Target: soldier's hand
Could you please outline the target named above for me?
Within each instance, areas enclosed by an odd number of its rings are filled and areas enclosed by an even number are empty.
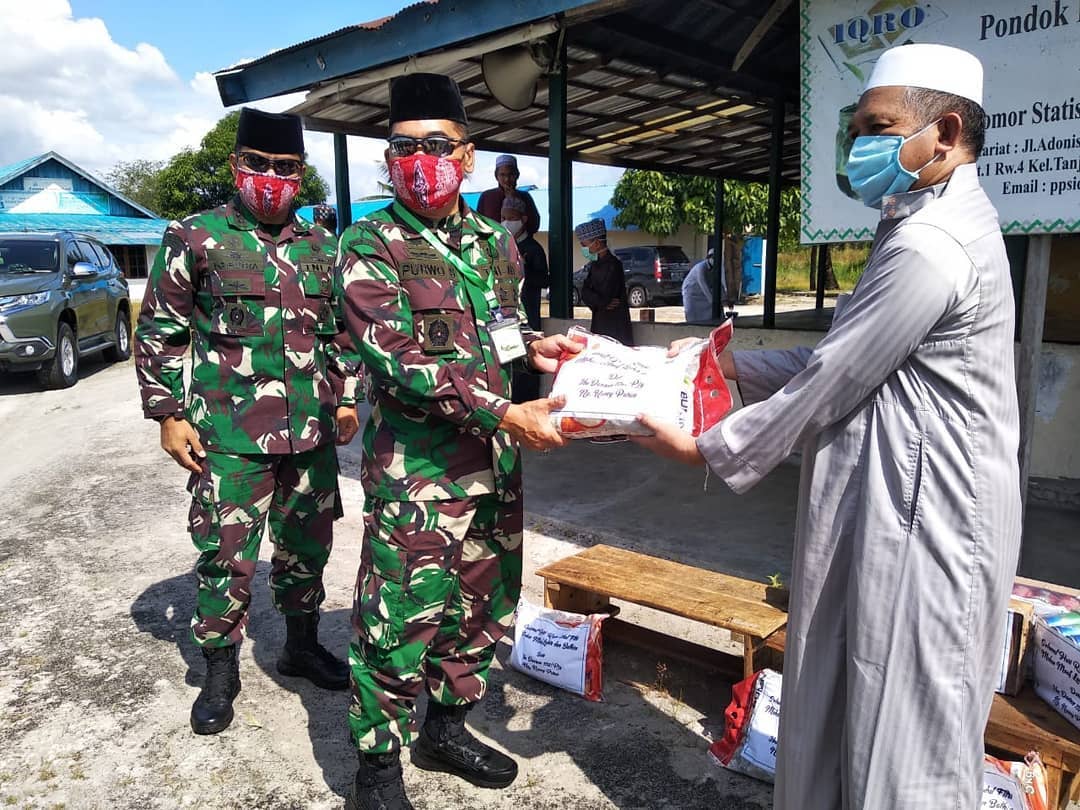
[[[336,411],[337,431],[337,438],[336,443],[339,445],[346,445],[350,443],[355,436],[359,429],[358,411],[356,406],[339,406]]]
[[[544,373],[553,373],[557,370],[559,361],[564,353],[577,354],[586,344],[572,339],[566,335],[553,335],[530,343],[528,349],[528,363],[534,370]]]
[[[560,396],[540,399],[520,404],[512,404],[507,411],[499,427],[507,431],[515,441],[527,448],[535,450],[544,450],[564,446],[567,442],[555,428],[550,419],[550,412],[565,405],[565,398]]]
[[[206,452],[202,446],[197,433],[188,421],[170,416],[160,422],[160,442],[163,449],[183,468],[196,473],[201,472],[200,461],[206,457]]]

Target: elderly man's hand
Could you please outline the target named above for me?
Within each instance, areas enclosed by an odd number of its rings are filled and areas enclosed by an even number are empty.
[[[633,442],[660,456],[693,466],[700,466],[705,463],[692,436],[671,423],[643,414],[638,416],[638,422],[654,433],[650,436],[630,436]]]
[[[565,335],[553,335],[532,342],[528,348],[528,363],[534,370],[544,373],[554,373],[564,352],[576,354],[584,347],[583,343],[576,341]]]
[[[718,365],[726,380],[731,381],[737,381],[737,373],[733,358],[732,352],[728,349],[724,349],[718,357]],[[669,346],[667,354],[668,357],[674,357],[686,347],[702,339],[697,337],[688,337],[673,341]]]
[[[544,450],[564,446],[567,442],[555,428],[550,419],[550,412],[565,405],[565,398],[560,396],[544,398],[510,406],[498,428],[507,431],[515,441],[525,447],[535,450]]]

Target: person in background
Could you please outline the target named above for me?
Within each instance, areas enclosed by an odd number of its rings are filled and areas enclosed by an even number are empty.
[[[714,248],[709,248],[706,259],[697,263],[689,270],[682,284],[682,298],[685,322],[689,324],[705,324],[714,321],[713,309],[714,292],[717,274],[714,262]]]
[[[191,633],[206,662],[206,674],[189,718],[195,734],[216,734],[232,723],[234,700],[240,690],[238,648],[244,634],[261,539],[268,522],[274,549],[269,579],[275,607],[284,615],[287,635],[276,669],[284,675],[304,677],[324,689],[343,690],[348,687],[349,666],[318,643],[319,607],[324,598],[323,571],[331,552],[334,520],[340,516],[336,444],[348,443],[359,429],[355,397],[359,372],[352,346],[339,322],[331,283],[338,243],[326,230],[296,216],[293,205],[305,171],[303,133],[299,117],[243,108],[230,165],[237,192],[229,203],[169,224],[151,270],[135,334],[135,363],[145,417],[159,422],[161,447],[190,474],[189,530],[199,555],[195,568],[198,591]],[[193,346],[190,386],[185,386],[184,357]]]
[[[504,196],[501,214],[501,224],[514,237],[523,263],[524,275],[520,296],[529,327],[539,332],[541,327],[540,308],[542,290],[549,286],[550,279],[546,254],[536,239],[525,231],[524,222],[527,212],[527,205],[518,194]],[[540,376],[522,368],[515,368],[513,376],[512,402],[522,403],[538,399]]]
[[[625,285],[625,276],[622,263],[608,248],[606,238],[606,225],[602,219],[597,218],[575,227],[574,232],[581,245],[582,254],[588,261],[585,278],[582,284],[581,295],[582,301],[592,310],[591,331],[595,334],[606,335],[628,346],[634,345]]]
[[[313,217],[314,223],[327,229],[332,235],[337,236],[337,226],[338,222],[336,208],[326,203],[322,203],[314,206]]]
[[[726,352],[719,358],[725,376],[738,382],[745,406],[697,438],[644,416],[641,421],[656,435],[638,440],[662,455],[710,468],[738,493],[748,490],[797,448],[803,453],[784,668],[775,797],[776,810],[978,809],[982,795],[984,732],[997,680],[1007,607],[1019,556],[1021,503],[1018,464],[1019,422],[1014,366],[1014,304],[1010,268],[996,211],[981,186],[976,163],[984,142],[983,69],[977,57],[954,47],[913,43],[884,51],[874,66],[851,123],[847,177],[865,205],[881,210],[873,248],[856,290],[838,303],[831,330],[814,348]]]
[[[523,218],[525,232],[532,237],[540,228],[540,216],[534,202],[528,192],[517,190],[517,184],[520,177],[516,157],[504,153],[496,158],[495,177],[497,184],[496,188],[485,190],[481,195],[477,203],[477,212],[495,222],[500,222],[503,199],[508,196],[519,196],[524,202],[527,209]]]

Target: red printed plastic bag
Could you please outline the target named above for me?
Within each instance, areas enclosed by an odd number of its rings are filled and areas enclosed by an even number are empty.
[[[985,754],[984,763],[984,786],[980,810],[1048,810],[1046,770],[1037,753],[1032,752],[1021,762],[1006,762]]]
[[[515,623],[515,637],[510,664],[516,669],[537,679],[580,695],[591,701],[602,701],[602,647],[601,624],[608,614],[582,614],[543,608],[523,598],[518,601]]]
[[[550,393],[566,397],[565,406],[551,413],[553,424],[566,438],[589,438],[618,435],[645,435],[649,432],[637,421],[638,415],[644,413],[672,423],[696,436],[715,425],[732,407],[732,399],[717,359],[730,340],[733,323],[729,320],[712,331],[710,336],[682,349],[675,357],[668,358],[664,347],[627,347],[614,340],[575,327],[567,334],[586,345],[579,354],[563,356]]]
[[[725,712],[725,732],[723,737],[712,744],[709,749],[710,756],[719,764],[727,768],[764,781],[773,782],[775,778],[777,745],[781,699],[782,675],[766,668],[732,686],[732,699]]]

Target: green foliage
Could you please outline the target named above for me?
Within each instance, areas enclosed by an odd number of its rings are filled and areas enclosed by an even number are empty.
[[[164,165],[163,161],[136,159],[137,160],[118,162],[106,176],[107,181],[123,195],[144,207],[155,211],[158,200],[157,178]]]
[[[613,222],[620,227],[633,225],[657,236],[668,236],[687,223],[701,233],[712,233],[714,229],[716,181],[706,177],[681,175],[643,170],[627,170],[615,188],[611,203],[621,210]],[[768,188],[765,184],[724,180],[724,229],[738,235],[749,231],[763,235],[766,231],[768,204]],[[784,188],[781,193],[780,221],[782,250],[797,246],[800,221],[800,191],[796,188]]]
[[[204,136],[198,149],[187,149],[175,155],[164,165],[148,176],[144,177],[126,168],[134,164],[152,165],[150,161],[133,161],[129,164],[120,163],[109,175],[110,179],[118,172],[120,177],[136,176],[152,194],[153,205],[132,197],[167,219],[179,219],[199,211],[213,208],[226,202],[233,196],[235,189],[229,165],[229,157],[234,147],[240,112],[236,111],[225,116]],[[309,166],[295,205],[301,206],[325,201],[329,193],[328,185],[313,166]]]

